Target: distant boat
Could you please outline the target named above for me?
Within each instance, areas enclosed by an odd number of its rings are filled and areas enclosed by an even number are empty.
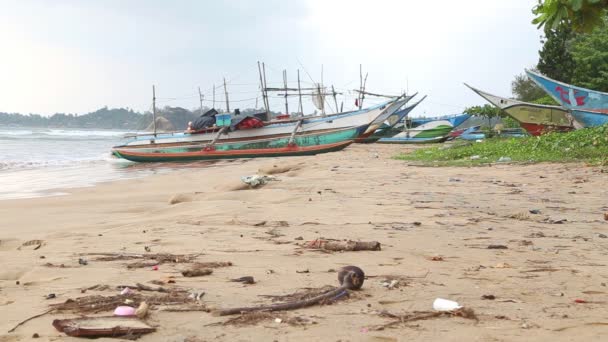
[[[531,79],[548,93],[553,98],[564,107],[570,109],[590,110],[595,112],[608,113],[608,93],[593,90],[572,85],[557,81],[535,72],[527,70],[525,71]]]
[[[432,117],[428,118],[424,117],[420,118],[412,118],[411,123],[412,127],[414,127],[434,121],[440,120],[444,120],[449,122],[452,126],[454,128],[458,127],[470,118],[470,114],[462,113],[463,114],[448,115],[437,117]]]
[[[487,135],[485,131],[480,130],[480,126],[475,126],[469,128],[460,134],[459,138],[465,140],[481,140],[486,139]],[[525,130],[518,128],[506,128],[508,129],[503,129],[498,132],[494,132],[494,137],[503,138],[522,138],[528,136]]]
[[[430,143],[441,142],[446,140],[454,127],[451,121],[443,119],[435,119],[414,127],[405,126],[401,132],[391,137],[382,138],[377,142],[382,143],[405,144]]]
[[[393,137],[398,134],[407,130],[412,131],[422,125],[435,121],[443,121],[443,124],[450,126],[452,130],[457,127],[464,123],[466,120],[470,118],[470,114],[464,113],[462,114],[448,115],[444,116],[434,117],[426,118],[428,117],[418,118],[407,118],[407,117],[398,124],[391,128],[386,130],[385,137]]]
[[[141,148],[115,147],[111,152],[117,157],[136,162],[176,162],[208,160],[290,156],[298,156],[313,155],[341,150],[351,144],[353,140],[368,128],[367,124],[362,126],[310,133],[301,133],[294,136],[290,145],[290,137],[265,138],[236,142],[221,142],[213,145],[203,144],[195,144],[176,146],[155,147]]]
[[[465,83],[466,86],[495,106],[499,108],[515,120],[527,131],[532,135],[536,136],[553,131],[562,132],[570,131],[574,129],[573,119],[569,116],[568,111],[561,107],[535,104],[514,100],[490,94],[477,89]]]
[[[404,119],[410,112],[424,100],[427,96],[425,95],[424,97],[415,103],[402,109],[395,112],[387,118],[377,130],[370,136],[366,138],[359,138],[355,140],[355,142],[362,143],[368,143],[375,142],[384,137],[390,136],[391,129]],[[399,132],[394,132],[393,135],[398,133]]]

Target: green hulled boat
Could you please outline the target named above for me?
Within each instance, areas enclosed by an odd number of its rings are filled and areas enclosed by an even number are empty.
[[[211,145],[196,144],[192,145],[157,148],[139,148],[117,147],[111,151],[117,157],[137,162],[167,162],[224,159],[288,156],[310,155],[341,150],[347,146],[359,135],[367,129],[368,125],[358,127],[339,129],[307,134],[295,135],[290,145],[290,137],[285,137],[270,139],[249,140],[225,143],[219,143]]]

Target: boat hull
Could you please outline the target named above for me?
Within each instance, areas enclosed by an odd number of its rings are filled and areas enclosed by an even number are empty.
[[[573,115],[576,120],[586,127],[591,127],[600,126],[608,123],[608,113],[604,113],[592,111],[572,110],[571,114]]]
[[[404,100],[385,103],[357,111],[328,115],[324,117],[319,116],[304,118],[300,128],[300,132],[321,132],[331,130],[368,125],[380,116],[384,115],[387,110],[391,110],[396,103]],[[213,128],[204,132],[192,134],[191,133],[179,132],[151,135],[146,135],[135,137],[119,147],[142,147],[146,148],[197,143],[209,143],[218,135],[218,128]],[[244,141],[253,139],[266,138],[289,137],[298,123],[298,120],[288,120],[284,121],[276,121],[267,123],[264,127],[250,129],[230,131],[222,135],[220,141],[223,142],[231,142]],[[397,111],[398,107],[393,109]]]
[[[121,158],[136,162],[182,162],[208,160],[273,157],[307,156],[331,152],[339,151],[345,148],[354,141],[350,140],[331,144],[304,147],[294,146],[288,146],[276,148],[219,151],[217,150],[206,151],[202,150],[196,153],[173,154],[159,153],[143,153],[137,150],[114,150],[114,155]]]
[[[498,96],[487,93],[465,84],[465,85],[492,104],[501,109],[508,115],[515,120],[531,135],[538,136],[550,132],[567,132],[575,129],[573,120],[568,111],[561,107],[555,106],[541,105],[519,101]]]
[[[411,138],[403,137],[383,138],[379,140],[378,139],[378,143],[387,144],[417,144],[434,143],[438,143],[447,140],[447,136],[438,136],[440,137],[425,138],[421,138],[415,137]]]
[[[226,142],[211,146],[200,144],[195,144],[165,147],[141,148],[117,147],[113,149],[113,154],[118,157],[137,162],[191,161],[196,160],[233,159],[242,158],[271,157],[306,155],[310,155],[340,150],[347,146],[369,126],[364,126],[335,130],[329,132],[301,134],[294,136],[293,144],[289,144],[290,137],[286,137],[270,139],[259,139],[236,142]]]
[[[528,76],[554,99],[564,107],[570,109],[577,109],[599,111],[599,112],[608,113],[608,93],[601,92],[568,84],[551,79],[538,73],[526,70]]]
[[[392,129],[395,126],[400,122],[419,104],[428,96],[424,96],[424,97],[415,103],[401,110],[399,110],[388,116],[384,122],[373,132],[361,136],[354,141],[357,143],[371,143],[375,142],[384,137],[390,136],[390,132],[393,132]],[[399,133],[399,131],[392,134],[394,135]]]

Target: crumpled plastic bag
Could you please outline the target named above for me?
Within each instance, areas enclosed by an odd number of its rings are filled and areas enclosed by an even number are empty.
[[[261,185],[264,185],[271,181],[275,181],[279,180],[274,176],[260,175],[254,175],[250,176],[245,176],[241,177],[241,181],[246,184],[253,188],[257,187]]]

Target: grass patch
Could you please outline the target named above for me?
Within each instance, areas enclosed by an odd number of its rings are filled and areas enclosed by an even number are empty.
[[[498,138],[487,139],[480,143],[474,142],[458,141],[450,145],[419,149],[411,153],[398,155],[396,159],[415,161],[440,166],[472,166],[498,162],[502,158],[508,158],[506,161],[531,163],[548,162],[586,162],[593,165],[608,165],[608,124],[598,127],[582,129],[567,133],[551,133],[538,137],[502,139]]]

